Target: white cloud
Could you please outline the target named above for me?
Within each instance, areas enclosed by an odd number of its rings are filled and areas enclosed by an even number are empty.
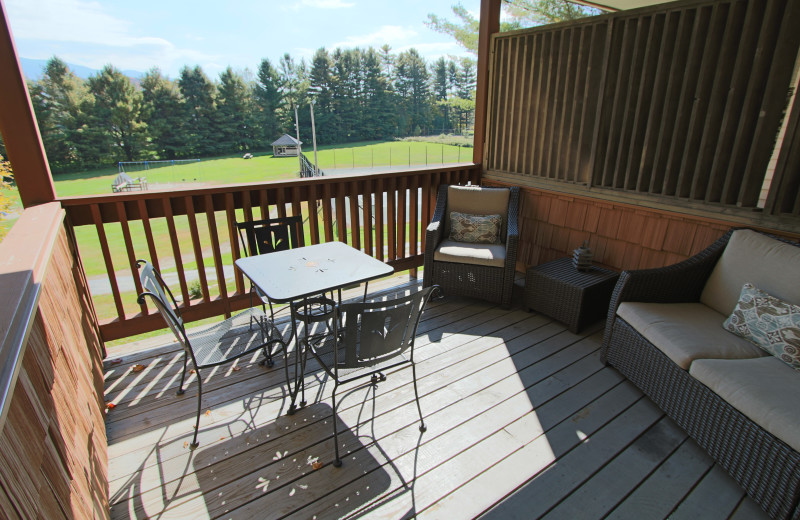
[[[379,46],[388,43],[393,47],[404,44],[419,34],[412,27],[390,26],[381,26],[378,30],[368,34],[348,37],[343,41],[331,45],[331,48],[342,47],[347,48],[358,47]]]
[[[302,0],[301,4],[304,6],[317,8],[324,9],[332,9],[349,8],[355,6],[355,3],[346,2],[342,0]]]
[[[33,42],[59,48],[57,55],[65,61],[100,69],[105,64],[112,63],[118,68],[145,71],[158,63],[164,73],[176,72],[168,70],[179,65],[209,62],[222,59],[222,57],[186,48],[180,48],[167,39],[138,33],[132,23],[109,14],[100,2],[88,0],[6,0],[6,6],[15,40],[22,42]],[[87,47],[93,49],[87,53]]]

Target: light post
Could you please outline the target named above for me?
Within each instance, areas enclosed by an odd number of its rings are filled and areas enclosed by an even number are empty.
[[[302,178],[303,175],[303,166],[302,155],[301,144],[299,136],[299,127],[297,105],[293,101],[292,105],[294,109],[295,117],[296,135],[297,143],[298,157],[300,168],[300,172]]]
[[[316,100],[312,99],[310,104],[310,108],[312,129],[312,137],[314,153],[314,169],[315,167],[314,175],[317,176],[319,171],[318,169],[317,152],[316,137],[315,130],[314,107]]]

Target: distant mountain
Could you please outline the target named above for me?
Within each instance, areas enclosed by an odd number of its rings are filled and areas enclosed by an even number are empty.
[[[20,62],[25,78],[31,80],[39,80],[42,76],[48,60],[42,59],[33,59],[21,57]],[[88,79],[92,75],[96,75],[100,70],[70,63],[66,63],[70,70],[77,76],[84,79]],[[138,80],[144,77],[145,73],[137,71],[127,70],[123,70],[122,73],[134,80]]]

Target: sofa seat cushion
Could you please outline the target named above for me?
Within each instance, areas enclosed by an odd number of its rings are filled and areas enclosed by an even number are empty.
[[[690,375],[706,386],[744,415],[795,450],[800,452],[800,416],[797,398],[800,393],[800,374],[772,355],[761,358],[732,360],[712,359],[698,359],[692,363],[689,371]]]
[[[700,303],[686,303],[664,304],[658,303],[624,302],[618,307],[617,314],[680,367],[687,371],[695,359],[711,358],[718,359],[734,359],[763,357],[769,355],[752,343],[724,329],[721,325],[727,317]]]
[[[789,303],[800,305],[800,247],[785,243],[749,229],[741,229],[733,232],[730,239],[704,287],[700,301],[726,316],[731,314],[738,302],[741,290],[745,283],[750,283],[773,296]]]
[[[506,249],[504,244],[488,244],[466,243],[449,240],[443,240],[434,253],[434,260],[437,261],[489,266],[496,267],[503,267],[506,259]]]

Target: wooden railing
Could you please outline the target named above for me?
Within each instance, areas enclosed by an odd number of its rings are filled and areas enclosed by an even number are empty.
[[[301,215],[305,222],[305,244],[339,240],[395,267],[397,271],[417,268],[422,265],[425,237],[424,228],[430,220],[439,184],[480,182],[480,167],[474,164],[452,167],[354,176],[335,176],[258,184],[219,186],[178,191],[159,191],[65,198],[60,200],[74,229],[80,252],[88,277],[106,290],[92,289],[103,339],[107,341],[163,328],[163,320],[152,309],[136,304],[136,296],[141,290],[135,265],[137,258],[149,259],[167,278],[181,304],[184,319],[192,321],[218,315],[226,315],[250,305],[248,288],[241,274],[233,268],[233,261],[242,254],[233,222],[272,216]],[[196,274],[197,285],[192,291],[191,277]],[[108,291],[112,301],[99,293]],[[97,270],[106,275],[97,279]]]

